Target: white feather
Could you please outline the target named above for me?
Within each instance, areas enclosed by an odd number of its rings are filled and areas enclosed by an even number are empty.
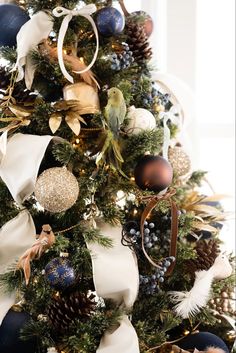
[[[177,304],[175,305],[175,309],[178,315],[185,319],[192,315],[194,315],[198,313],[202,307],[206,305],[209,299],[210,291],[212,282],[214,277],[211,271],[200,271],[195,274],[196,276],[193,288],[188,292],[170,292],[172,297],[172,301]]]
[[[232,272],[232,268],[226,256],[220,254],[216,259],[212,267],[207,271],[199,271],[195,273],[195,280],[194,284],[192,288],[189,292],[180,292],[174,291],[169,293],[172,298],[172,302],[176,304],[174,308],[177,314],[183,318],[187,318],[196,314],[206,305],[208,301],[210,296],[211,286],[214,279],[221,279],[226,278],[230,276]]]

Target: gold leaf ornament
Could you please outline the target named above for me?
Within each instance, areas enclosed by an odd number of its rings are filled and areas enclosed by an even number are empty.
[[[19,128],[21,126],[27,126],[29,125],[31,121],[29,118],[34,110],[32,108],[28,108],[21,106],[17,105],[9,104],[8,109],[9,107],[9,111],[6,115],[6,117],[0,118],[1,123],[2,122],[9,123],[6,127],[0,129],[0,132],[11,131],[11,130]],[[11,113],[15,115],[13,117]]]
[[[61,124],[62,120],[62,114],[60,113],[53,113],[50,118],[49,121],[49,126],[53,134],[58,130]]]
[[[100,111],[100,106],[99,97],[96,89],[84,82],[80,82],[75,84],[65,86],[63,90],[64,99],[54,104],[55,112],[51,116],[49,120],[49,124],[52,134],[56,132],[60,126],[62,122],[59,117],[65,116],[65,121],[77,137],[80,133],[81,129],[81,122],[86,125],[85,121],[81,115],[88,114],[98,114]]]
[[[61,125],[63,118],[64,114],[65,116],[65,120],[67,124],[76,136],[80,135],[81,127],[81,122],[85,124],[86,126],[86,122],[80,114],[83,113],[80,108],[79,102],[75,100],[64,100],[57,102],[54,106],[54,107],[57,111],[52,114],[49,120],[49,126],[53,134],[58,130]]]
[[[81,126],[79,117],[78,117],[74,114],[67,114],[66,118],[65,119],[66,122],[70,128],[74,133],[77,137],[79,135],[81,130]]]

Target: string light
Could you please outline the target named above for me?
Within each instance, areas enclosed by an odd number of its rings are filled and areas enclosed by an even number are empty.
[[[183,333],[186,337],[187,336],[190,334],[190,331],[186,329],[186,331],[185,329]]]

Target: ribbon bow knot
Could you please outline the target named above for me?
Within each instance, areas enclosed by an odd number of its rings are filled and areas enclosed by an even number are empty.
[[[91,16],[97,10],[95,5],[93,4],[89,4],[80,9],[76,10],[77,9],[71,10],[70,10],[60,6],[56,7],[53,11],[53,15],[56,17],[59,17],[67,15],[74,16],[81,15],[89,15]]]
[[[80,71],[76,71],[77,74],[82,74],[90,70],[96,61],[99,49],[99,37],[97,28],[95,23],[91,15],[97,10],[95,4],[91,4],[83,7],[83,8],[76,10],[70,10],[63,7],[56,7],[53,11],[53,15],[58,18],[64,16],[65,16],[62,22],[59,33],[58,40],[57,51],[58,49],[58,59],[60,68],[62,72],[65,77],[69,82],[74,83],[73,77],[66,70],[63,58],[63,46],[64,40],[69,24],[71,20],[74,16],[81,16],[87,19],[91,24],[93,28],[95,34],[96,40],[96,50],[93,58],[90,64],[84,69]]]

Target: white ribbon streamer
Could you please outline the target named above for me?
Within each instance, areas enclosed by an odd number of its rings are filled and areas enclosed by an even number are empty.
[[[121,227],[112,227],[107,224],[98,224],[97,225],[103,235],[109,238],[113,241],[113,247],[108,249],[101,246],[96,243],[91,243],[87,244],[92,256],[94,282],[97,295],[106,299],[111,299],[122,305],[124,304],[127,308],[131,308],[135,301],[138,293],[139,281],[139,275],[136,256],[128,247],[124,247],[121,243]],[[123,316],[119,326],[115,331],[106,333],[102,339],[99,347],[96,353],[139,353],[139,347],[137,335],[132,325],[127,316]]]
[[[18,214],[19,215],[4,225],[0,230],[0,273],[5,273],[28,248],[32,246],[35,241],[36,232],[33,220],[28,211],[24,210]],[[16,296],[16,292],[9,293],[5,292],[5,288],[0,288],[0,325],[11,306],[15,304]]]
[[[53,28],[53,22],[52,17],[43,11],[39,11],[39,12],[32,16],[32,18],[23,25],[17,35],[17,60],[15,65],[12,71],[18,70],[18,76],[16,82],[21,81],[25,77],[25,81],[27,89],[31,89],[33,81],[35,69],[33,65],[32,61],[29,55],[30,51],[35,50],[40,42],[44,39],[47,39],[49,35]],[[25,67],[25,74],[24,71],[24,65]]]
[[[139,353],[139,345],[137,335],[134,329],[127,316],[124,316],[120,322],[120,326],[113,332],[106,332],[101,340],[100,345],[96,353],[133,353]]]
[[[52,138],[51,136],[39,136],[16,134],[7,142],[5,155],[0,164],[0,176],[7,186],[14,199],[20,207],[26,198],[31,195],[34,190],[37,175],[39,168],[47,147]],[[10,266],[14,265],[16,261],[35,241],[36,232],[33,220],[30,214],[27,210],[22,210],[15,218],[5,224],[0,230],[0,273],[6,272]],[[10,308],[15,302],[15,293],[5,293],[3,288],[0,289],[0,326],[6,314]]]
[[[38,171],[41,162],[49,143],[53,137],[51,136],[43,136],[27,135],[18,133],[14,135],[8,140],[6,154],[0,165],[0,176],[8,188],[15,201],[20,205],[33,193]]]
[[[87,19],[91,24],[93,28],[96,38],[96,50],[93,59],[89,65],[85,69],[81,71],[76,71],[77,74],[81,74],[86,72],[90,70],[96,61],[99,49],[99,37],[97,28],[95,22],[91,16],[97,9],[93,3],[89,5],[85,6],[81,9],[77,10],[70,10],[63,7],[56,7],[53,11],[53,16],[58,17],[65,16],[62,22],[61,27],[59,32],[57,48],[58,52],[58,57],[59,65],[64,76],[69,82],[74,83],[74,79],[67,71],[64,64],[63,55],[63,46],[64,40],[68,27],[69,23],[74,16],[81,16]]]
[[[169,112],[160,112],[159,117],[163,120],[164,128],[164,135],[163,152],[163,156],[167,161],[168,159],[168,151],[170,144],[171,139],[171,135],[170,130],[167,123],[169,120],[174,124],[178,126],[180,125],[180,119],[178,115],[176,114],[179,114],[179,106],[173,106],[170,110]]]
[[[2,133],[0,137],[0,164],[3,158],[4,158],[6,153],[7,139],[8,131],[6,131]]]

